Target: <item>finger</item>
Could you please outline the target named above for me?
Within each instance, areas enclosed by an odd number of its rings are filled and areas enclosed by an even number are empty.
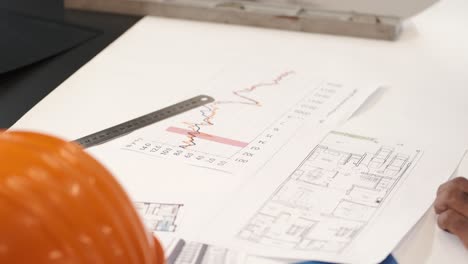
[[[445,184],[440,185],[437,191],[437,195],[438,194],[448,189],[456,188],[462,190],[460,191],[468,192],[468,179],[467,179],[463,177],[457,177],[453,179],[444,183]]]
[[[441,202],[437,202],[437,199],[434,203],[434,209],[436,214],[440,214],[444,212],[448,209],[448,207],[445,203]]]
[[[468,218],[468,194],[464,192],[457,188],[448,188],[440,193],[439,193],[434,203],[434,207],[437,214],[439,214],[445,211],[450,208],[456,211],[462,215]]]
[[[468,249],[468,218],[461,215],[452,209],[449,209],[439,215],[437,220],[438,226],[442,229],[451,233],[455,235],[463,242],[464,246]]]

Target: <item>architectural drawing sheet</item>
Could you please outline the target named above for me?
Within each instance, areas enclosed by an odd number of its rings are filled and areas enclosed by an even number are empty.
[[[148,229],[153,232],[176,232],[178,226],[181,215],[183,204],[168,204],[149,202],[134,202],[135,206],[137,210],[144,222]]]
[[[237,238],[261,244],[307,251],[342,252],[359,235],[391,193],[418,162],[422,151],[418,149],[406,149],[402,146],[384,145],[373,139],[337,133],[329,133],[312,151],[306,158],[258,210],[238,233]]]
[[[242,264],[246,263],[247,255],[243,253],[201,243],[189,241],[169,236],[160,236],[159,238],[164,248],[166,256],[166,260],[168,264],[238,264]]]
[[[426,154],[424,149],[397,143],[382,142],[378,139],[341,132],[330,132],[284,177],[268,188],[262,188],[275,178],[275,169],[282,171],[277,162],[271,164],[270,168],[262,172],[255,182],[237,197],[243,197],[228,208],[236,208],[217,219],[215,223],[230,223],[215,231],[218,234],[227,228],[230,237],[226,240],[220,239],[224,235],[217,235],[219,240],[237,249],[272,257],[310,259],[334,262],[359,263],[376,263],[382,260],[390,253],[395,245],[385,248],[389,241],[399,241],[395,237],[398,232],[392,233],[391,229],[402,230],[396,218],[409,218],[414,224],[422,214],[413,218],[396,211],[388,217],[383,218],[383,214],[391,212],[388,205],[396,194],[411,196],[412,193],[403,193],[398,190],[411,177],[418,177],[413,174]],[[378,221],[382,221],[384,226],[379,226]],[[406,233],[401,232],[399,239]],[[257,207],[249,206],[253,202]],[[418,211],[418,207],[410,209]],[[408,225],[407,232],[412,226]]]
[[[263,258],[254,256],[250,256],[244,253],[221,247],[186,240],[169,235],[159,235],[158,239],[161,243],[165,251],[167,264],[284,264],[287,262],[276,260]]]
[[[206,167],[232,173],[251,167],[259,167],[283,146],[307,123],[314,123],[318,127],[333,126],[347,119],[377,87],[342,83],[323,80],[307,72],[292,68],[251,69],[244,67],[232,67],[219,72],[201,93],[214,97],[217,101],[135,132],[117,141],[109,143],[121,150],[158,158],[171,159],[201,167]]]
[[[223,208],[225,200],[235,193],[240,186],[250,181],[250,176],[280,151],[299,132],[306,131],[311,139],[317,139],[329,129],[347,120],[375,90],[377,86],[348,83],[344,81],[327,81],[297,67],[256,67],[240,65],[229,67],[218,73],[203,87],[194,87],[194,94],[206,94],[215,98],[215,102],[165,120],[104,144],[88,149],[91,153],[109,168],[126,189],[139,210],[149,229],[157,233],[172,233],[180,237],[188,238],[195,237],[199,230]]]

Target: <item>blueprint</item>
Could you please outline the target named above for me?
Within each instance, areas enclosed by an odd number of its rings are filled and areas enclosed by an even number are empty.
[[[298,134],[282,152],[273,158],[240,190],[236,193],[231,202],[205,229],[209,234],[200,235],[200,239],[208,243],[220,245],[251,254],[288,259],[316,260],[339,263],[378,263],[387,256],[427,209],[430,205],[437,188],[453,171],[457,164],[458,150],[449,150],[443,145],[421,145],[395,139],[372,137],[346,132],[330,131],[317,140],[306,132]]]
[[[231,196],[237,192],[238,187],[250,181],[250,176],[257,171],[302,131],[312,134],[318,139],[331,127],[341,124],[351,116],[377,89],[377,85],[356,83],[345,80],[328,80],[297,66],[273,65],[269,67],[254,68],[243,65],[232,65],[222,70],[205,83],[199,92],[212,96],[216,101],[148,126],[101,145],[89,149],[102,163],[108,165],[120,182],[125,186],[133,201],[138,201],[137,207],[149,229],[158,233],[165,232],[174,233],[178,236],[192,238],[218,211]]]
[[[342,252],[369,223],[375,214],[392,192],[417,163],[423,151],[417,149],[404,149],[403,146],[383,145],[374,139],[364,138],[333,132],[323,139],[311,152],[307,157],[281,185],[238,233],[238,238],[261,244],[282,248],[289,248],[308,251]],[[358,141],[359,145],[354,144]]]
[[[172,236],[160,235],[158,238],[162,245],[165,251],[167,264],[285,264],[286,262],[282,261],[251,256],[241,252],[232,250],[225,248],[187,240]]]
[[[196,242],[188,241],[181,239],[173,238],[162,242],[165,248],[167,263],[172,264],[241,264],[245,263],[247,255],[239,252],[229,250],[225,248],[218,247]]]
[[[180,215],[182,204],[166,204],[150,202],[134,202],[135,206],[141,217],[143,218],[144,222],[148,229],[154,232],[174,232],[177,230],[178,222]]]

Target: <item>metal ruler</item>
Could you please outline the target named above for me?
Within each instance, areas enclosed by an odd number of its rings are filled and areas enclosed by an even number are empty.
[[[74,142],[79,144],[84,148],[88,148],[114,139],[149,125],[156,123],[160,121],[187,111],[214,101],[214,98],[204,95],[200,95],[184,101],[183,101],[159,110],[125,122],[120,124],[89,135],[76,140]]]

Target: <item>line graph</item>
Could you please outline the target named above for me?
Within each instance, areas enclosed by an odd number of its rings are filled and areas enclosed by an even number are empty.
[[[204,92],[217,100],[212,103],[163,121],[135,132],[125,137],[119,144],[121,149],[161,158],[175,159],[193,165],[225,171],[230,173],[252,166],[260,166],[286,144],[304,124],[315,124],[319,126],[330,118],[330,113],[339,114],[338,109],[345,108],[352,97],[356,97],[356,88],[337,83],[328,82],[310,78],[310,74],[291,69],[281,69],[280,67],[252,69],[243,66],[220,73],[210,83]]]
[[[260,107],[261,103],[257,100],[251,97],[242,94],[247,94],[251,93],[257,89],[266,87],[277,86],[282,80],[291,75],[295,73],[294,71],[287,71],[282,73],[270,82],[263,82],[250,86],[250,87],[232,91],[234,95],[243,100],[237,101],[216,101],[208,105],[203,106],[203,109],[199,110],[203,119],[196,123],[188,122],[184,122],[189,128],[190,132],[186,133],[187,138],[180,147],[185,148],[196,146],[195,140],[201,134],[202,126],[210,126],[214,125],[214,119],[219,109],[219,105],[228,104],[242,104]]]

